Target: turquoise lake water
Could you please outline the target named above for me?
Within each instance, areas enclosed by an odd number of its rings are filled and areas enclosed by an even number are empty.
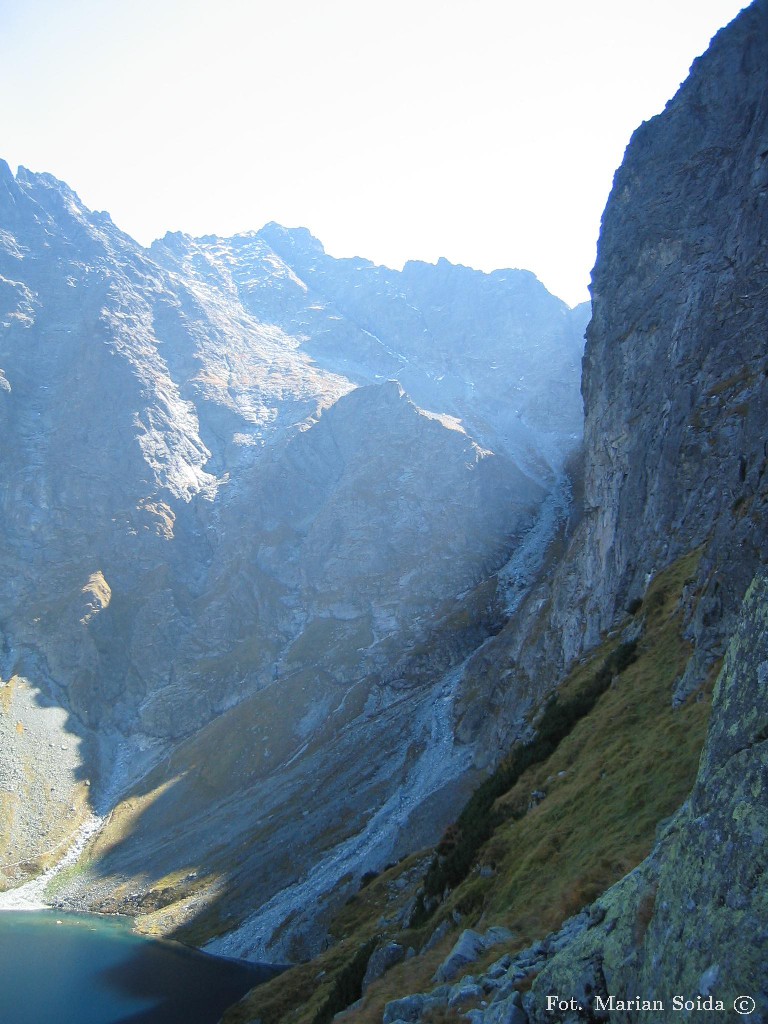
[[[41,911],[27,912],[0,911],[0,1023],[5,1024],[202,1024],[216,1024],[223,1011],[253,986],[273,976],[276,969],[211,957],[173,942],[151,940],[134,934],[124,919]]]

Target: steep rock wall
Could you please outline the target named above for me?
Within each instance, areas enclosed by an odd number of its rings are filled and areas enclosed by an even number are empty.
[[[503,750],[515,733],[518,710],[534,694],[554,687],[566,668],[623,617],[629,604],[642,598],[652,577],[684,552],[705,546],[694,590],[703,590],[702,600],[690,603],[687,631],[695,652],[673,695],[679,701],[700,684],[725,647],[756,566],[768,558],[768,536],[765,527],[768,492],[768,360],[766,340],[768,317],[768,105],[766,98],[768,36],[766,3],[759,0],[716,36],[709,51],[694,63],[689,78],[663,112],[633,133],[604,214],[592,284],[593,314],[587,333],[582,389],[585,402],[583,515],[572,531],[568,552],[546,585],[529,594],[514,619],[482,657],[505,664],[505,687],[494,695],[496,714],[481,726],[492,749]],[[461,716],[471,715],[473,688],[469,683]]]
[[[630,600],[643,594],[646,576],[690,548],[709,541],[703,573],[710,576],[703,614],[719,640],[730,632],[756,560],[766,554],[766,539],[760,527],[765,509],[768,270],[765,245],[768,232],[768,105],[766,101],[767,7],[759,1],[714,39],[709,52],[693,64],[689,79],[661,115],[640,127],[630,142],[604,214],[598,256],[592,282],[593,312],[584,364],[586,474],[585,496],[590,544],[583,565],[591,587],[586,606],[589,640]]]

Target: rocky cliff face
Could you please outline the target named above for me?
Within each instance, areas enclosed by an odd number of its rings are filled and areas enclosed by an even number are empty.
[[[531,595],[517,617],[496,641],[493,657],[514,665],[495,720],[485,726],[490,744],[504,744],[504,725],[531,692],[543,692],[644,594],[652,577],[682,554],[704,544],[696,586],[704,595],[689,608],[688,635],[695,649],[675,691],[678,702],[702,683],[734,629],[742,596],[766,553],[766,357],[765,334],[768,269],[765,261],[768,131],[762,64],[766,45],[763,7],[758,3],[715,39],[709,52],[694,63],[688,80],[662,114],[641,126],[632,137],[605,211],[592,283],[593,311],[584,358],[585,446],[582,521],[570,524],[574,537],[553,584]]]
[[[584,310],[570,311],[524,271],[481,274],[445,263],[390,271],[361,260],[334,261],[308,232],[272,226],[230,239],[170,235],[145,251],[51,176],[0,168],[0,377],[2,554],[0,675],[6,709],[2,846],[6,884],[32,874],[57,853],[91,804],[109,814],[84,876],[73,870],[65,889],[80,905],[151,910],[178,903],[166,929],[206,908],[200,936],[229,930],[283,889],[272,932],[296,909],[292,888],[315,866],[310,906],[328,889],[434,835],[446,816],[450,792],[465,792],[473,767],[472,743],[454,743],[451,718],[458,666],[502,624],[506,613],[496,573],[522,544],[580,435],[579,368]],[[251,928],[237,949],[250,954],[271,935]],[[272,955],[288,956],[290,934],[283,943]]]
[[[758,4],[715,39],[709,52],[694,64],[688,81],[659,117],[641,127],[632,138],[604,214],[599,257],[593,280],[594,313],[585,363],[586,443],[589,451],[585,503],[592,524],[591,560],[599,565],[602,581],[587,606],[588,637],[607,625],[617,608],[643,592],[646,577],[686,549],[708,541],[710,552],[702,568],[707,590],[695,628],[701,646],[716,650],[730,632],[757,560],[764,559],[765,463],[766,305],[768,278],[764,249],[768,214],[768,119],[763,76],[767,42],[764,5]]]

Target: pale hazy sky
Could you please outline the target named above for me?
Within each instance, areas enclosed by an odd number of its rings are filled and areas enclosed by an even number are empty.
[[[586,298],[600,216],[616,169],[633,128],[662,109],[712,35],[746,4],[739,0],[314,0],[0,0],[0,157],[66,180],[89,207],[108,210],[118,225],[145,245],[168,230],[226,234],[258,228],[268,220],[309,228],[335,257],[358,255],[399,268],[405,259],[449,260],[483,269],[524,266],[571,305]]]

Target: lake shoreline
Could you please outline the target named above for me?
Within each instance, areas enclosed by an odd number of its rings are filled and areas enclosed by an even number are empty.
[[[220,957],[169,938],[151,938],[134,931],[132,920],[123,915],[64,912],[49,908],[41,911],[4,909],[0,913],[0,986],[3,1024],[39,1024],[40,1020],[53,1019],[62,1024],[216,1024],[224,1010],[252,988],[271,979],[285,968]]]

